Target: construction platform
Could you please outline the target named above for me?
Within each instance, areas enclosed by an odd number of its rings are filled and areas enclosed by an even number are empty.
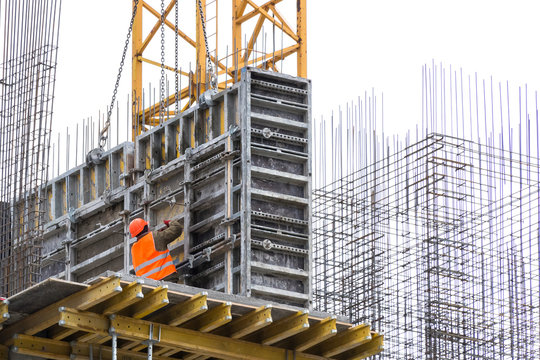
[[[383,336],[371,331],[368,325],[351,326],[342,319],[331,315],[286,305],[269,303],[262,300],[212,291],[204,292],[200,289],[180,284],[163,282],[117,274],[107,274],[84,284],[51,278],[10,298],[9,311],[11,316],[5,317],[4,328],[0,333],[0,358],[5,359],[89,359],[205,359],[209,358],[232,359],[363,359],[382,351]]]

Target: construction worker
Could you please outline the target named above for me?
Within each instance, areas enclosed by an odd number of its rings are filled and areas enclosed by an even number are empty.
[[[137,241],[133,245],[131,250],[133,265],[136,275],[156,280],[161,280],[177,271],[170,254],[167,245],[181,235],[183,230],[182,224],[178,221],[163,220],[166,228],[160,231],[148,232],[148,223],[143,219],[137,218],[130,222],[129,229],[132,237],[136,237]]]

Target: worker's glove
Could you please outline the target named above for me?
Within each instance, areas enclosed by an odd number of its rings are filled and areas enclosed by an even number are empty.
[[[163,220],[163,222],[166,226],[168,229],[170,222],[170,220]]]

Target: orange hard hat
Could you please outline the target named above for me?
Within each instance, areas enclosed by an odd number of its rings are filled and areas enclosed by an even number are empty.
[[[140,218],[135,218],[137,219],[132,220],[129,226],[129,230],[131,234],[132,237],[136,237],[138,235],[143,231],[144,227],[148,225],[148,224],[145,220]]]

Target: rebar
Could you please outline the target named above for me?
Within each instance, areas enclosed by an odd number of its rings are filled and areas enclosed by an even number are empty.
[[[0,22],[4,30],[3,51],[0,80],[1,123],[0,130],[0,171],[1,175],[0,186],[0,295],[9,296],[40,281],[41,239],[43,221],[44,185],[47,181],[51,127],[56,69],[59,20],[61,5],[61,0],[42,0],[38,1],[8,0],[0,5],[3,16]]]
[[[423,128],[414,135],[388,138],[378,128],[377,114],[382,112],[374,93],[339,112],[337,119],[321,120],[314,129],[320,145],[316,156],[315,182],[319,188],[314,191],[313,228],[315,272],[314,297],[316,309],[347,316],[355,323],[368,323],[385,334],[385,349],[379,359],[540,359],[539,265],[540,185],[539,127],[536,95],[522,87],[513,99],[507,87],[480,80],[476,76],[464,77],[462,73],[433,64],[423,69]]]

